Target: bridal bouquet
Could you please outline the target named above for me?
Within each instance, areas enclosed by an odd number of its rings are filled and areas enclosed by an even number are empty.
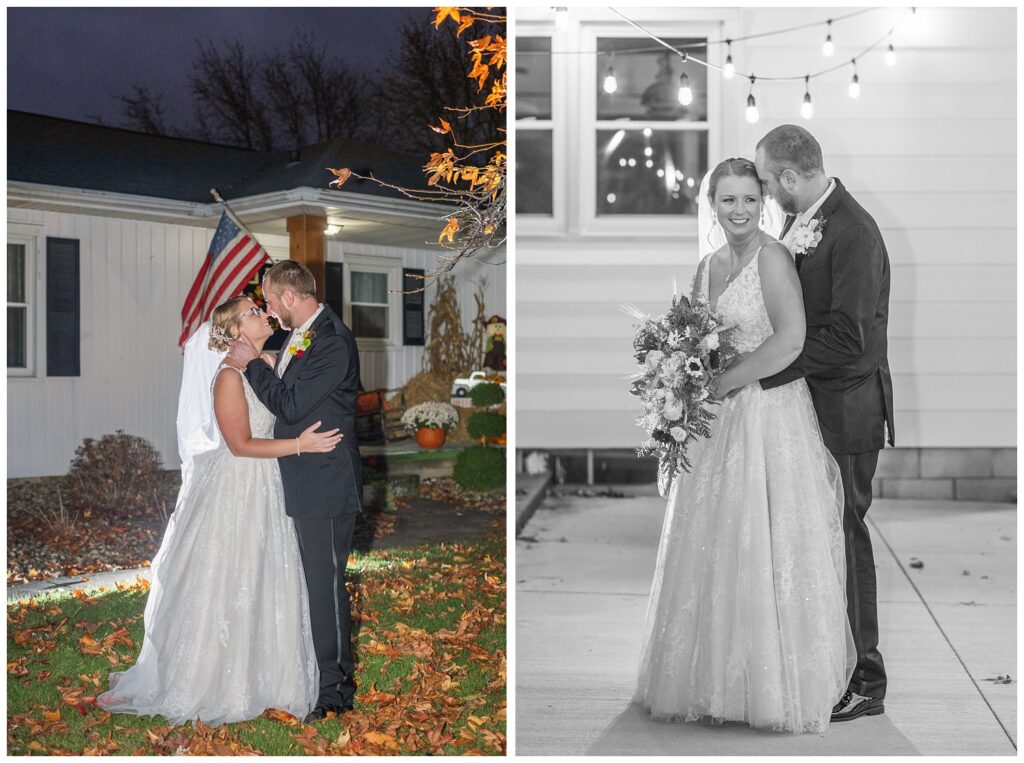
[[[716,417],[707,407],[718,402],[710,398],[709,386],[720,375],[735,352],[729,341],[730,330],[704,301],[689,301],[685,296],[674,296],[668,313],[655,318],[643,314],[635,306],[625,306],[626,312],[639,320],[634,340],[635,359],[642,369],[632,378],[630,393],[641,399],[642,414],[636,421],[650,436],[638,449],[638,455],[659,455],[659,486],[664,495],[680,468],[689,471],[692,466],[686,456],[687,446],[699,437],[710,437],[710,424]]]

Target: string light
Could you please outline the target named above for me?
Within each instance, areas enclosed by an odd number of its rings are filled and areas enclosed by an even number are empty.
[[[607,69],[603,84],[604,92],[610,95],[616,93],[618,86],[613,66],[614,56],[614,52],[610,58],[609,65]]]
[[[827,20],[827,28],[828,30],[827,35],[822,47],[822,52],[825,57],[830,57],[834,55],[835,51],[835,46],[832,40],[831,31],[832,19]]]
[[[690,105],[693,100],[693,95],[688,76],[685,71],[685,64],[687,60],[687,55],[685,52],[681,54],[681,62],[684,68],[680,76],[678,95],[678,100],[681,105],[686,106]]]
[[[568,7],[554,7],[555,15],[555,27],[557,31],[565,31],[568,27]]]
[[[855,99],[859,97],[860,93],[860,88],[859,79],[856,67],[856,59],[852,59],[850,63],[854,66],[854,71],[852,79],[848,88],[848,93],[851,98]]]
[[[812,119],[814,110],[809,91],[809,81],[810,77],[808,74],[805,78],[805,93],[801,107],[800,114],[805,119]]]
[[[759,113],[756,105],[756,101],[753,94],[753,89],[756,79],[752,73],[750,76],[750,93],[748,94],[746,111],[745,113],[746,121],[751,124],[758,122],[759,118]]]
[[[731,54],[731,40],[727,40],[727,53],[723,69],[723,76],[727,79],[732,79],[735,75],[735,66],[734,66]]]
[[[896,56],[893,43],[892,42],[891,33],[890,35],[890,42],[887,51],[885,55],[885,63],[890,67],[894,66],[896,62]]]

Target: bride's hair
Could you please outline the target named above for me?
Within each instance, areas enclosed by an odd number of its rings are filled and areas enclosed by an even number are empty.
[[[232,339],[231,329],[239,326],[242,317],[237,308],[239,303],[248,300],[247,296],[237,296],[223,303],[215,308],[211,316],[211,324],[208,348],[215,352],[226,352]]]
[[[708,200],[714,209],[715,196],[718,184],[724,176],[747,176],[752,178],[761,190],[761,182],[754,163],[748,159],[740,157],[735,157],[720,161],[711,173],[708,180]]]

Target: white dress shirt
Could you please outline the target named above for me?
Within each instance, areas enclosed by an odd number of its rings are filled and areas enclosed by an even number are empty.
[[[289,340],[282,349],[283,356],[277,368],[277,377],[282,377],[292,357],[293,357],[288,348],[293,340],[302,335],[314,322],[324,309],[324,305],[321,302],[313,315],[297,328],[289,335]]]

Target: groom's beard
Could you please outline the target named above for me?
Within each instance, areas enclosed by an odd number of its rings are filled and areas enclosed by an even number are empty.
[[[774,195],[774,197],[784,212],[791,215],[796,215],[800,214],[797,204],[796,198],[788,193],[780,186]]]
[[[276,315],[280,328],[287,330],[293,330],[295,327],[292,321],[292,313],[283,310],[276,313]]]

